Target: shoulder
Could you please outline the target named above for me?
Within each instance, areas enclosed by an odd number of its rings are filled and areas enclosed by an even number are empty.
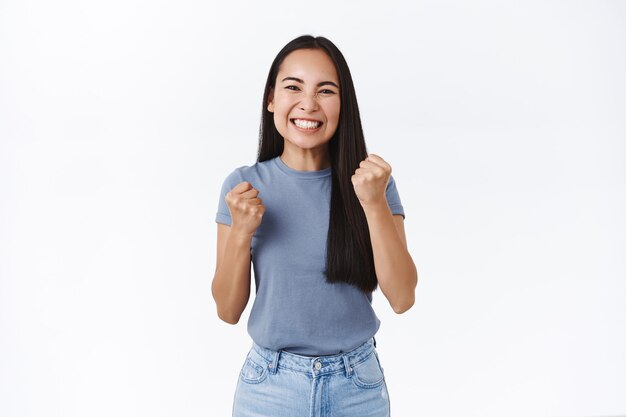
[[[386,195],[387,201],[392,211],[392,213],[396,218],[396,222],[401,221],[397,219],[401,218],[403,221],[405,217],[405,212],[395,179],[391,174],[386,189]]]
[[[386,193],[389,194],[396,194],[398,193],[398,189],[396,181],[393,175],[391,174],[387,183],[386,189]]]
[[[227,175],[224,181],[224,184],[232,188],[239,183],[245,181],[249,182],[253,184],[265,182],[264,179],[271,178],[274,176],[275,167],[271,160],[265,160],[267,161],[258,162],[248,165],[241,165],[231,170]]]

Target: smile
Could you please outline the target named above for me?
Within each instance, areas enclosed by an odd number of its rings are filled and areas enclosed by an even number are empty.
[[[299,119],[290,119],[290,120],[295,126],[301,130],[309,131],[313,131],[318,129],[323,123],[319,121],[315,121]]]

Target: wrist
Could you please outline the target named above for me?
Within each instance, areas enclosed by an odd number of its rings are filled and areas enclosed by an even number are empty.
[[[362,207],[366,215],[366,216],[373,215],[385,214],[391,211],[390,210],[387,202],[385,198],[385,200],[367,204],[362,204]]]
[[[255,232],[251,233],[244,231],[240,230],[235,227],[234,226],[231,230],[229,237],[239,242],[246,243],[251,241],[253,237],[254,233]]]

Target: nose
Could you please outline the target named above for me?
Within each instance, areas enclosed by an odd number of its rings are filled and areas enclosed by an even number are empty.
[[[314,111],[318,110],[318,103],[315,94],[309,94],[305,95],[301,102],[299,106],[301,110],[306,111]]]

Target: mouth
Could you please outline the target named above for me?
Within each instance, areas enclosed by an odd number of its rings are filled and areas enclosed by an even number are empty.
[[[301,119],[296,118],[294,119],[290,119],[290,121],[298,130],[310,132],[318,130],[323,124],[323,122],[315,120],[311,120]]]

